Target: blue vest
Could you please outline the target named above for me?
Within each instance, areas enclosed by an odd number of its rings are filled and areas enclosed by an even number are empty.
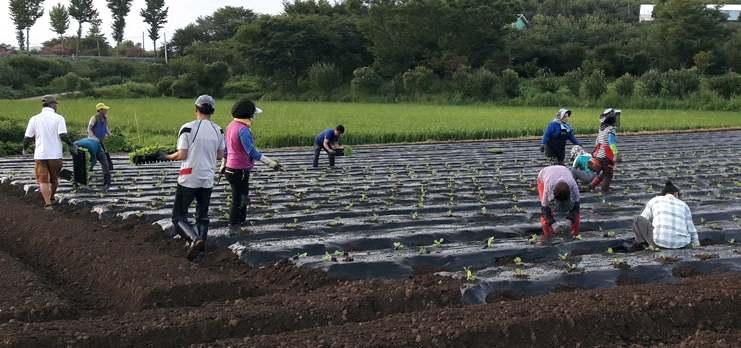
[[[100,116],[96,115],[95,118],[96,121],[92,129],[93,133],[97,138],[102,140],[106,135],[107,133],[107,119],[103,117],[98,117]]]

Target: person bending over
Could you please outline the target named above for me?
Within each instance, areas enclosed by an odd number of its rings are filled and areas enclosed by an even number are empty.
[[[335,150],[339,148],[338,143],[340,138],[345,132],[345,127],[342,125],[338,125],[333,129],[329,128],[320,133],[315,139],[314,148],[314,156],[313,167],[318,168],[319,157],[322,150],[327,153],[329,160],[329,166],[334,168],[336,151]]]
[[[568,228],[568,224],[562,223],[556,224],[556,213],[561,216],[565,215],[565,219],[570,222],[571,234],[574,238],[579,235],[580,219],[580,197],[578,187],[569,168],[559,165],[553,165],[542,169],[538,174],[537,185],[540,203],[541,203],[541,217],[540,221],[543,232],[542,240],[547,241],[553,236],[554,232],[560,232],[560,230]]]
[[[573,128],[568,122],[571,116],[572,112],[562,108],[557,113],[555,118],[548,125],[544,131],[540,149],[546,156],[551,164],[563,164],[565,157],[565,148],[567,140],[576,145],[582,145],[575,137]]]

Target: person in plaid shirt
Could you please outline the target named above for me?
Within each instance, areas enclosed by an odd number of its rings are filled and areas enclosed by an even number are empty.
[[[697,231],[693,223],[690,209],[687,204],[680,199],[680,191],[671,181],[667,181],[661,195],[653,198],[649,201],[641,214],[635,218],[633,227],[635,235],[636,244],[672,249],[684,248],[690,245],[694,247],[700,246]]]

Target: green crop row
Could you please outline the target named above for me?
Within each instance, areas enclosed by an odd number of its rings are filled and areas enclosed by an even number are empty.
[[[347,131],[342,143],[353,144],[489,139],[524,136],[538,136],[559,108],[531,107],[508,107],[489,105],[450,106],[446,105],[273,102],[257,103],[265,112],[259,115],[254,124],[253,131],[258,147],[267,148],[294,146],[310,146],[316,134],[339,123],[345,124]],[[179,127],[194,118],[192,102],[188,100],[159,98],[155,99],[136,99],[104,100],[110,107],[110,127],[120,129],[131,143],[137,146],[160,144],[176,144]],[[621,131],[646,131],[741,127],[741,117],[734,112],[667,110],[629,110],[623,110]],[[83,133],[97,100],[62,100],[58,111],[67,118],[69,128]],[[0,100],[0,117],[24,122],[40,110],[40,102]],[[574,108],[572,122],[578,134],[593,134],[598,130],[600,109],[588,108]],[[225,128],[231,120],[229,113],[232,101],[219,100],[213,120]]]

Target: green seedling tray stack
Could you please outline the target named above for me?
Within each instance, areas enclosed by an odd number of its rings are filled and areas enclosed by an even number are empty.
[[[171,147],[159,146],[147,146],[149,147],[144,147],[133,152],[129,153],[129,159],[131,163],[135,165],[139,165],[162,162],[158,157],[160,152],[171,153],[176,150]]]

